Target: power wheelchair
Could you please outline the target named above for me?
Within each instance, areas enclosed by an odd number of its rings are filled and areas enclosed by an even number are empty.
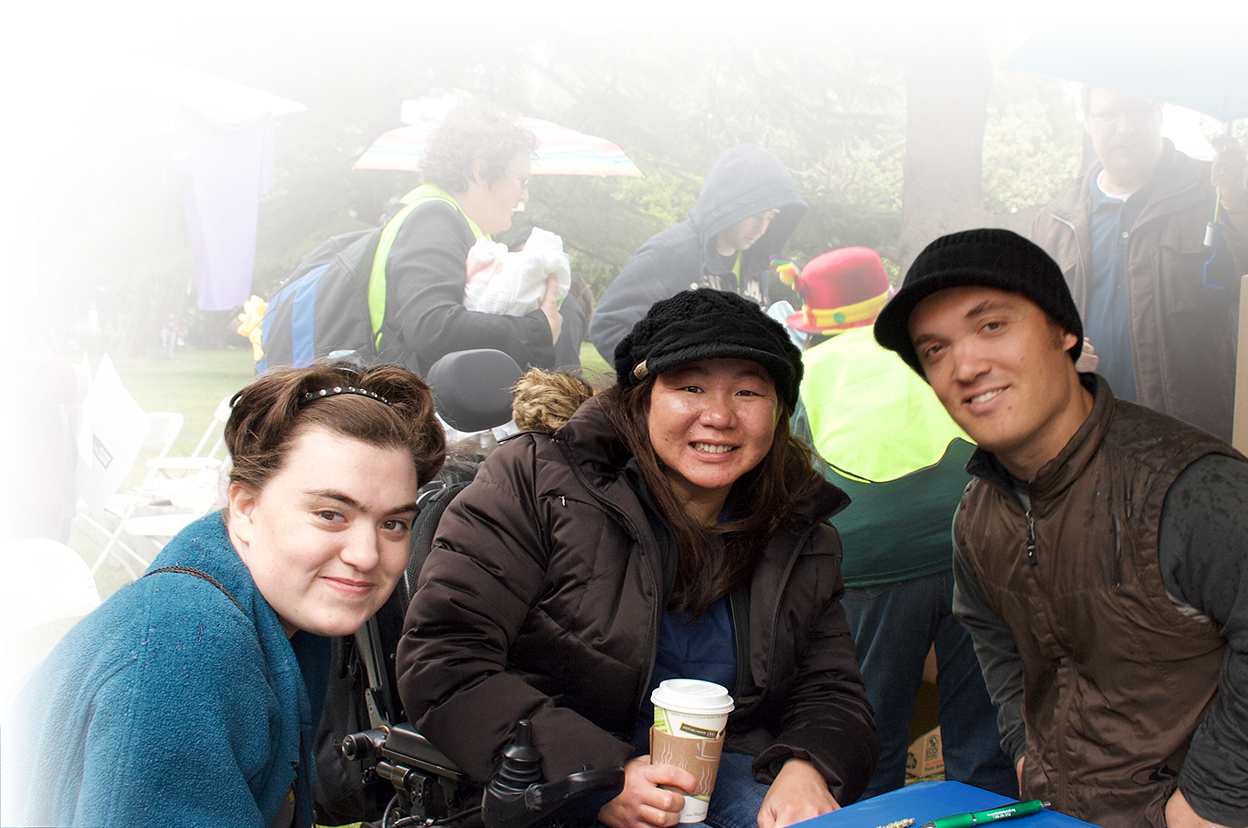
[[[377,825],[386,828],[453,826],[457,828],[580,828],[594,823],[598,809],[622,790],[624,773],[621,767],[586,770],[552,782],[542,779],[539,751],[531,744],[529,721],[519,721],[513,743],[505,750],[498,770],[485,786],[474,783],[409,723],[404,722],[393,671],[394,653],[406,609],[431,546],[439,517],[456,494],[472,479],[481,457],[451,458],[439,478],[422,489],[418,497],[419,515],[411,535],[411,552],[407,571],[387,603],[351,640],[337,642],[339,662],[346,662],[361,675],[351,695],[362,694],[369,727],[340,735],[335,748],[346,763],[359,763],[359,784],[374,791],[387,786],[393,791]],[[437,399],[439,412],[448,423],[468,432],[511,420],[511,387],[522,372],[510,357],[498,351],[470,351],[448,355],[430,370],[428,379]],[[490,379],[481,393],[461,387],[464,382],[480,386],[483,377]],[[323,719],[318,745],[328,733]],[[318,764],[327,757],[320,750]],[[356,814],[353,822],[368,815]]]

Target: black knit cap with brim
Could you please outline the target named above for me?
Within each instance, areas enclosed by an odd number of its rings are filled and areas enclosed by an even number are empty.
[[[922,300],[939,291],[953,287],[978,286],[1019,293],[1032,301],[1065,330],[1076,335],[1077,342],[1068,350],[1072,360],[1077,360],[1082,350],[1084,328],[1059,265],[1037,245],[1016,233],[1002,229],[987,228],[964,231],[940,237],[925,247],[912,264],[901,288],[879,313],[874,326],[875,338],[880,345],[895,352],[921,376],[925,375],[911,341],[908,325],[912,312]]]
[[[774,382],[778,395],[792,409],[796,407],[803,370],[801,355],[782,324],[766,315],[757,304],[734,293],[709,289],[685,290],[655,304],[616,347],[614,361],[618,382],[625,388],[635,386],[648,376],[655,375],[675,366],[703,359],[732,358],[751,360],[763,366]]]

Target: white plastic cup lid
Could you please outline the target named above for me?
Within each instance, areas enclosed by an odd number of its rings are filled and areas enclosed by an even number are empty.
[[[651,701],[657,707],[697,715],[712,715],[727,714],[733,710],[734,703],[726,688],[716,683],[701,680],[676,678],[665,680],[651,693]]]

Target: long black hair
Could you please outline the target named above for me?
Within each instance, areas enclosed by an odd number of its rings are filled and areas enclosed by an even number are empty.
[[[734,589],[747,586],[770,538],[789,520],[797,504],[813,496],[823,479],[813,468],[811,449],[789,433],[790,406],[781,398],[772,446],[758,465],[733,483],[726,505],[731,517],[727,522],[709,527],[694,519],[666,476],[649,437],[648,418],[654,379],[652,375],[630,389],[617,385],[601,393],[603,409],[622,442],[636,458],[652,499],[674,534],[678,552],[677,576],[667,611],[689,610],[695,620],[711,603]]]

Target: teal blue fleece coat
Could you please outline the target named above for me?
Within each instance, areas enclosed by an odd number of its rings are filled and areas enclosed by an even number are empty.
[[[245,564],[229,542],[221,515],[216,512],[188,526],[156,558],[151,569],[179,565],[203,570],[221,583],[242,609],[214,585],[186,573],[154,573],[122,588],[68,633],[20,693],[5,731],[5,797],[16,796],[22,824],[115,826],[269,826],[293,789],[296,826],[310,826],[311,744],[324,696],[329,664],[329,640],[301,632],[288,640],[273,609],[260,594]]]

